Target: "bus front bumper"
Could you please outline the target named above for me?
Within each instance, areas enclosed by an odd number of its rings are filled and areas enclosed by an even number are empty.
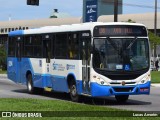
[[[102,97],[114,95],[133,95],[146,94],[150,94],[150,81],[148,81],[148,82],[144,84],[140,84],[132,86],[104,86],[100,85],[97,83],[91,83],[91,96],[96,97]]]

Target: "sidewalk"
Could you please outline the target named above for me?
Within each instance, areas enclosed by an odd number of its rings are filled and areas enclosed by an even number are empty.
[[[151,86],[156,87],[160,87],[160,83],[152,83]]]

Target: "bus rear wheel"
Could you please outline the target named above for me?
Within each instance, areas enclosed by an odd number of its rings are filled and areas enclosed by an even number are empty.
[[[115,97],[117,101],[117,102],[122,103],[124,103],[128,100],[129,96],[130,95],[115,95]]]
[[[78,102],[79,100],[79,96],[77,92],[76,83],[72,81],[69,87],[70,91],[70,96],[72,101],[74,102]]]

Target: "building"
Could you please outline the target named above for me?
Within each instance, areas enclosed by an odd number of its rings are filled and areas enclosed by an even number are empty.
[[[121,22],[125,22],[129,20],[130,19],[135,22],[137,23],[141,23],[145,25],[150,31],[154,32],[154,15],[155,17],[154,13],[144,13],[142,14],[122,14],[118,16],[118,21]],[[99,17],[97,21],[102,22],[113,22],[114,20],[114,16],[112,15],[103,15]],[[158,13],[157,14],[157,35],[160,36],[160,21],[159,23],[160,19],[160,12]]]
[[[145,25],[148,29],[150,31],[154,33],[154,18],[155,14],[153,13],[146,13],[142,14],[122,14],[118,16],[118,21],[120,22],[124,22],[129,20],[130,19],[135,22],[137,23],[141,23]],[[114,16],[112,15],[102,15],[104,16],[100,16],[98,19],[99,22],[113,22],[114,20]],[[157,14],[157,35],[160,36],[160,12],[158,13]],[[160,59],[160,46],[157,46],[156,51],[156,55],[155,57],[159,56]],[[154,51],[151,52],[152,56],[154,56]]]
[[[114,0],[83,0],[83,21],[86,22],[92,21],[93,22],[97,21],[97,18],[102,15],[113,15],[114,13]],[[122,0],[118,0],[118,14],[122,14]]]
[[[8,34],[8,32],[15,30],[27,29],[40,27],[47,26],[52,26],[63,25],[72,24],[83,23],[82,18],[80,17],[76,18],[50,18],[46,19],[30,20],[24,20],[10,21],[6,21],[0,22],[0,44],[4,44],[7,40]],[[124,22],[129,20],[130,19],[135,22],[144,24],[150,31],[154,32],[154,13],[145,13],[143,14],[120,14],[118,17],[118,21],[120,22]],[[99,16],[97,20],[99,22],[113,22],[114,20],[114,16],[112,15],[101,15],[103,16]],[[158,13],[157,14],[157,35],[160,36],[160,12]],[[158,46],[156,52],[157,50],[157,53],[160,57],[160,46]]]
[[[1,20],[0,25],[0,44],[4,44],[5,42],[6,40],[7,42],[8,32],[16,30],[23,30],[28,29],[41,27],[48,26],[66,25],[69,24],[81,23],[82,22],[81,17],[78,18],[53,18],[55,19],[51,18],[46,19],[30,20],[22,20],[8,21],[4,21],[2,22]]]

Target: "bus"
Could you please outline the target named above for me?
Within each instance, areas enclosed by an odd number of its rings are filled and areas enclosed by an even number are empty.
[[[144,25],[136,23],[114,22],[105,23],[101,22],[94,22],[92,23],[87,23],[56,26],[49,26],[33,29],[13,31],[9,33],[8,44],[7,72],[8,78],[17,83],[27,85],[27,89],[29,93],[34,93],[38,90],[69,93],[72,101],[79,101],[81,96],[88,96],[94,98],[99,98],[109,96],[114,96],[118,102],[123,102],[127,101],[130,95],[135,95],[150,94],[151,75],[150,74],[150,48],[148,34],[146,27]]]

